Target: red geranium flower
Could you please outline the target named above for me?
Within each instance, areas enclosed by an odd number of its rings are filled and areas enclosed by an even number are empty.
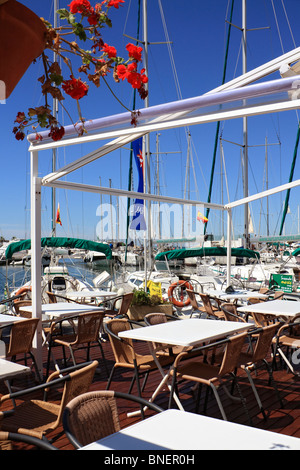
[[[105,43],[102,48],[101,50],[108,55],[109,59],[110,58],[116,57],[117,52],[115,47],[111,46]]]
[[[123,80],[126,78],[127,74],[127,67],[125,65],[121,64],[117,66],[117,74],[120,79]]]
[[[142,58],[142,47],[135,46],[134,44],[130,43],[128,45],[127,43],[126,50],[128,51],[129,57],[130,57],[139,62]]]
[[[120,4],[123,3],[125,3],[125,0],[110,0],[108,4],[108,7],[114,6],[117,10],[118,9]]]
[[[63,126],[59,127],[60,126],[51,126],[51,128],[50,132],[48,136],[50,137],[55,141],[61,140],[65,133],[65,130]]]
[[[88,90],[88,86],[80,79],[75,79],[75,78],[71,76],[71,80],[63,81],[62,87],[66,93],[76,100],[80,99],[87,94]]]
[[[92,26],[97,25],[99,20],[99,15],[100,14],[96,13],[93,9],[91,13],[88,17],[88,23]]]
[[[70,11],[72,14],[79,13],[81,14],[86,13],[92,12],[92,8],[90,2],[87,0],[72,0],[72,1],[68,6],[70,7]]]
[[[18,112],[16,117],[15,122],[20,123],[24,121],[26,117],[24,112]]]

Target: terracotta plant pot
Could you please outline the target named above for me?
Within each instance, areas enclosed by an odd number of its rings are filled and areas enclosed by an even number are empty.
[[[38,16],[29,9],[15,0],[0,0],[0,80],[5,84],[5,98],[9,97],[11,93],[34,59],[41,55],[45,47],[46,35],[46,28]]]

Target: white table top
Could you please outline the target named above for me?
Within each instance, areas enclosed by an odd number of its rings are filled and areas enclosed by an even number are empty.
[[[123,338],[129,338],[151,342],[182,346],[195,346],[209,340],[215,340],[239,331],[241,332],[253,326],[254,324],[204,319],[186,319],[184,320],[170,322],[133,329],[126,331],[120,332],[119,336]]]
[[[85,290],[77,291],[71,291],[66,293],[66,296],[70,298],[95,298],[100,297],[109,299],[110,298],[116,297],[118,295],[114,292],[111,292],[97,289],[93,290],[83,289]]]
[[[170,409],[155,415],[91,444],[85,446],[80,450],[161,450],[165,449],[196,450],[269,450],[300,449],[300,439],[272,432],[192,413],[174,409]]]
[[[283,300],[277,299],[279,300],[273,300],[250,305],[246,305],[238,308],[238,312],[245,312],[249,313],[254,312],[265,314],[271,314],[277,316],[291,317],[295,317],[296,315],[300,314],[300,302],[296,301]]]
[[[21,364],[12,362],[2,358],[0,358],[0,379],[8,379],[14,376],[25,373],[29,373],[30,372],[30,368]]]
[[[51,303],[42,304],[42,315],[47,316],[52,318],[57,317],[70,315],[74,315],[91,311],[103,311],[102,307],[97,307],[94,305],[79,304],[75,303],[61,302]],[[32,312],[32,305],[22,307],[22,310],[29,312]]]
[[[234,292],[230,293],[226,293],[225,291],[219,290],[210,290],[206,292],[208,293],[208,295],[222,299],[230,300],[235,299],[241,299],[256,298],[265,299],[269,297],[265,294],[260,293],[255,291],[241,290],[235,290]]]
[[[0,314],[0,325],[3,326],[7,324],[8,324],[22,320],[26,320],[27,319],[19,316],[13,315]]]

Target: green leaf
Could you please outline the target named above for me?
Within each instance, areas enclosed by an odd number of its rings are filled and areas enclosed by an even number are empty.
[[[75,23],[77,24],[73,25],[73,30],[74,34],[76,34],[81,40],[85,41],[87,38],[87,36],[83,26],[81,23]]]
[[[63,79],[62,75],[54,74],[55,73],[51,74],[50,75],[51,82],[54,82],[56,86],[60,86],[63,80]]]
[[[66,20],[71,24],[73,24],[75,21],[75,16],[66,9],[62,8],[64,9],[61,9],[57,10],[57,12],[62,20]]]

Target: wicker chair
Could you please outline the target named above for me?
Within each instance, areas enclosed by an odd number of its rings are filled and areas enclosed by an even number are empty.
[[[68,403],[64,411],[63,418],[63,424],[65,432],[71,443],[77,449],[92,442],[96,441],[121,430],[119,416],[121,409],[117,405],[121,398],[123,406],[128,400],[134,403],[140,404],[142,408],[146,407],[157,412],[163,411],[162,408],[139,397],[115,391],[95,391],[78,396]]]
[[[107,300],[102,302],[99,304],[100,306],[111,305],[111,308],[107,309],[105,309],[105,316],[108,317],[113,318],[117,316],[119,317],[123,317],[128,318],[127,312],[131,304],[132,300],[134,294],[130,292],[121,296],[117,296],[117,297],[111,300]],[[116,309],[115,307],[118,301],[121,301],[120,307]]]
[[[55,293],[48,291],[46,293],[49,299],[49,303],[57,303],[57,300],[62,300],[67,302],[70,303],[82,304],[84,302],[80,302],[69,298],[60,294]]]
[[[17,362],[17,356],[22,355],[22,359],[24,358],[26,366],[27,362],[28,355],[32,361],[32,365],[34,366],[37,377],[40,383],[42,380],[32,352],[32,344],[39,320],[40,319],[34,318],[30,319],[21,320],[5,326],[0,327],[0,338],[1,336],[1,330],[5,329],[9,329],[9,334],[6,338],[7,342],[6,349],[6,357],[11,357],[11,361]]]
[[[14,307],[16,314],[25,318],[31,318],[32,316],[33,315],[29,312],[24,311],[23,312],[22,307],[26,306],[30,306],[32,305],[32,301],[30,300],[19,300],[14,302]]]
[[[245,342],[247,335],[247,331],[216,343],[225,345],[221,365],[213,365],[198,359],[185,360],[189,353],[183,353],[178,355],[174,363],[174,368],[170,371],[173,377],[169,403],[169,408],[171,407],[174,392],[177,387],[177,382],[184,380],[194,382],[199,385],[196,403],[196,411],[198,411],[202,385],[206,385],[212,389],[223,419],[227,421],[227,418],[217,390],[220,387],[225,387],[226,392],[225,382],[226,378],[231,378],[236,382],[237,388],[245,410],[249,420],[251,422],[246,405],[235,376],[234,372],[236,368],[238,359]],[[204,408],[206,411],[207,399],[208,397],[206,393]],[[210,345],[206,348],[214,348],[214,345]]]
[[[135,352],[133,345],[133,341],[129,339],[124,339],[118,336],[118,333],[122,331],[126,331],[130,329],[133,322],[126,319],[112,319],[104,323],[104,329],[108,335],[114,355],[115,363],[112,369],[106,388],[108,391],[115,371],[118,367],[132,370],[133,376],[131,384],[128,392],[130,394],[135,381],[137,382],[138,394],[140,396],[145,386],[148,375],[150,371],[157,370],[157,366],[151,354],[140,354]],[[169,356],[161,356],[159,359],[161,365],[164,366],[171,364],[174,360]],[[145,379],[141,388],[140,386],[139,379],[140,375],[145,375]]]
[[[273,340],[274,350],[273,365],[275,368],[276,362],[276,356],[279,354],[282,360],[283,360],[287,367],[294,375],[299,376],[299,365],[298,370],[294,367],[299,363],[298,359],[299,355],[297,353],[296,360],[293,365],[293,356],[292,356],[295,351],[300,349],[300,326],[299,319],[294,322],[288,323],[281,326],[278,331],[276,336]]]
[[[87,392],[92,382],[97,365],[97,360],[90,363],[73,367],[60,372],[56,371],[49,378],[46,383],[30,388],[5,395],[0,398],[0,405],[7,400],[20,399],[38,391],[45,391],[49,393],[51,388],[63,384],[64,386],[61,400],[59,404],[44,400],[30,399],[23,401],[12,410],[0,412],[0,430],[6,432],[11,432],[23,434],[51,442],[54,442],[62,433],[58,433],[51,439],[47,439],[47,435],[56,431],[61,426],[63,411],[65,407],[74,397]]]
[[[87,356],[86,360],[90,361],[90,348],[95,343],[99,346],[107,376],[108,376],[108,370],[105,357],[100,338],[100,328],[102,327],[103,323],[104,312],[92,311],[93,312],[84,313],[65,318],[52,322],[48,339],[48,356],[46,377],[48,377],[50,366],[52,346],[62,346],[65,363],[65,368],[67,364],[65,352],[65,347],[68,348],[74,365],[76,365],[74,350],[85,349],[87,350]],[[74,327],[73,332],[69,333],[68,328],[65,334],[63,330],[65,322],[69,327],[71,323]],[[57,332],[61,330],[61,334]]]
[[[214,307],[211,302],[209,295],[201,293],[199,294],[201,298],[207,314],[208,316],[213,318],[218,319],[224,320],[225,318],[224,312],[222,310],[221,311],[219,305],[218,307]]]
[[[254,394],[261,412],[266,420],[266,415],[252,378],[250,372],[251,368],[256,368],[257,364],[261,362],[265,364],[266,367],[269,374],[270,382],[273,386],[276,393],[279,401],[282,407],[283,407],[282,401],[279,395],[275,380],[274,380],[272,372],[272,366],[268,362],[266,358],[271,348],[273,339],[276,335],[276,333],[280,325],[281,324],[277,323],[264,327],[254,333],[257,338],[255,346],[253,352],[242,352],[239,357],[237,367],[240,368],[246,372]]]
[[[48,442],[28,435],[11,432],[6,432],[0,431],[0,450],[14,450],[13,442],[19,442],[27,444],[35,447],[40,450],[60,450]]]
[[[245,322],[246,324],[246,320],[243,317],[239,315],[237,308],[237,305],[233,303],[223,303],[220,307],[224,314],[225,318],[225,320],[230,321],[241,322]]]
[[[207,312],[205,306],[201,305],[198,304],[196,297],[196,295],[200,295],[199,293],[194,291],[195,290],[186,289],[186,291],[190,300],[190,302],[192,309],[190,316],[191,317],[196,314],[200,317]],[[214,308],[213,305],[212,308]]]

